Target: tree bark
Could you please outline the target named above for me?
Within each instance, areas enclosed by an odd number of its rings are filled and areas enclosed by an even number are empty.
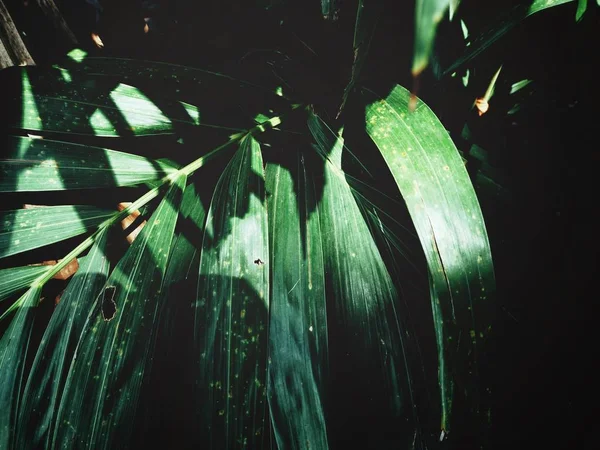
[[[9,13],[2,0],[0,0],[0,69],[16,65],[36,65],[24,43]]]

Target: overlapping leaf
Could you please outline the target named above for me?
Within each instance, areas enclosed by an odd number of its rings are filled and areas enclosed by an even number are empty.
[[[61,398],[68,369],[85,322],[95,305],[95,301],[108,276],[109,264],[105,254],[107,232],[102,232],[86,257],[81,259],[82,263],[64,293],[49,322],[39,347],[28,377],[19,411],[18,431],[15,449],[51,448],[51,438],[59,403]]]
[[[262,157],[259,144],[251,137],[246,137],[217,184],[208,215],[200,265],[200,275],[195,313],[195,340],[197,344],[196,357],[199,361],[198,393],[197,399],[200,421],[198,425],[203,441],[207,447],[216,449],[267,448],[269,435],[267,412],[267,334],[269,307],[269,267],[267,225]]]
[[[315,148],[326,160],[322,197],[318,207],[323,246],[324,268],[327,275],[328,315],[329,334],[335,337],[335,345],[330,345],[330,354],[337,376],[331,388],[336,405],[329,417],[335,421],[340,420],[348,426],[360,426],[362,417],[374,416],[387,418],[371,430],[374,435],[384,436],[402,448],[413,442],[417,425],[415,421],[411,376],[405,363],[404,330],[400,330],[400,320],[396,313],[398,296],[387,268],[355,200],[342,168],[343,140],[332,133],[316,115],[309,118],[309,128],[316,142]],[[352,381],[342,379],[342,373],[352,373]],[[357,379],[361,380],[359,389],[355,389]],[[385,444],[383,438],[378,445]],[[360,411],[357,415],[357,404]]]
[[[449,427],[454,384],[461,383],[461,391],[455,394],[467,396],[468,405],[475,413],[478,408],[477,354],[480,349],[482,338],[490,325],[489,297],[495,288],[489,243],[479,204],[462,160],[444,127],[429,108],[420,101],[413,113],[408,112],[409,92],[397,85],[385,99],[379,99],[372,91],[362,90],[368,105],[366,112],[367,131],[381,152],[394,177],[407,205],[426,255],[431,281],[432,306],[438,343],[439,365],[439,380],[442,402],[442,429],[447,431]]]
[[[37,305],[40,299],[41,287],[35,286],[30,289],[18,300],[22,303],[22,307],[18,309],[8,328],[0,340],[0,406],[0,449],[10,449],[14,448],[15,433],[14,433],[16,422],[19,412],[19,405],[22,383],[24,377],[23,373],[37,310]]]
[[[75,189],[84,189],[134,185],[159,179],[167,174],[172,173],[175,169],[161,161],[155,161],[139,156],[107,149],[49,140],[18,137],[10,137],[6,140],[8,148],[0,160],[0,192],[41,191]]]
[[[84,205],[68,206],[50,206],[8,211],[0,213],[0,258],[30,250],[64,240],[83,233],[97,226],[115,214],[115,212]]]
[[[325,275],[322,250],[322,239],[313,178],[305,167],[304,158],[301,154],[293,154],[290,170],[275,164],[267,164],[266,175],[267,189],[269,196],[269,245],[271,250],[272,288],[269,329],[269,400],[271,419],[278,448],[302,449],[311,448],[328,449],[328,443],[325,419],[324,389],[328,360],[327,315],[325,293]]]
[[[85,325],[76,351],[77,355],[71,365],[56,420],[57,427],[52,440],[51,448],[113,449],[128,448],[139,399],[140,392],[152,360],[151,356],[156,338],[160,296],[167,261],[186,177],[178,176],[140,234],[115,268],[106,282]]]
[[[22,290],[29,287],[34,280],[44,273],[49,270],[49,266],[40,266],[28,266],[11,268],[0,270],[0,301],[5,299]]]

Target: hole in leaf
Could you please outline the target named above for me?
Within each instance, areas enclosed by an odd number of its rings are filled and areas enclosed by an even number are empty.
[[[101,309],[104,321],[110,321],[115,317],[117,309],[116,304],[114,300],[114,296],[116,291],[116,286],[107,286],[104,291],[103,294]]]

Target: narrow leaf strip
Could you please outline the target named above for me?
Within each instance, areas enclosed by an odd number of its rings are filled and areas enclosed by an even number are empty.
[[[30,250],[64,240],[83,233],[99,225],[106,220],[115,215],[115,212],[88,206],[52,206],[8,211],[0,213],[0,258]]]
[[[19,403],[22,385],[24,367],[27,356],[38,303],[40,299],[41,287],[36,285],[28,290],[19,300],[24,305],[18,311],[0,340],[0,406],[0,449],[10,449],[14,448],[16,422],[19,411]]]
[[[292,154],[289,170],[280,165],[268,164],[266,172],[267,189],[269,196],[269,245],[271,250],[272,290],[269,329],[269,402],[273,429],[278,448],[301,449],[309,448],[328,449],[328,443],[325,419],[324,384],[328,360],[327,335],[327,318],[321,232],[316,204],[313,179],[306,171],[303,155],[296,153]]]
[[[460,395],[466,395],[469,411],[476,412],[478,408],[478,382],[477,359],[481,338],[488,330],[490,323],[488,297],[495,288],[490,249],[482,214],[471,182],[459,154],[445,129],[430,109],[420,101],[415,111],[409,112],[409,92],[397,85],[386,99],[379,100],[374,93],[365,89],[367,131],[383,155],[405,200],[426,256],[431,280],[432,306],[438,343],[439,378],[442,406],[441,428],[447,432],[449,428],[454,383],[461,386]]]
[[[35,139],[20,137],[7,137],[7,150],[0,159],[0,192],[42,191],[76,189],[85,189],[134,185],[160,179],[176,170],[172,167],[162,162],[135,155],[112,150],[44,139]]]
[[[160,296],[165,269],[186,177],[181,176],[176,179],[140,234],[114,269],[98,297],[82,333],[66,382],[56,421],[57,425],[51,448],[73,447],[91,449],[118,449],[131,447],[130,439],[141,390],[152,361],[151,357],[156,337],[159,305],[157,300]]]
[[[269,296],[269,269],[267,225],[262,157],[259,144],[250,136],[241,141],[239,149],[223,173],[216,187],[208,215],[200,265],[200,275],[195,313],[195,339],[200,370],[198,384],[197,402],[200,420],[198,427],[205,446],[212,449],[268,448],[269,425],[267,419],[266,375]]]
[[[97,297],[108,276],[109,264],[105,254],[107,232],[100,234],[86,257],[81,259],[83,262],[61,297],[60,302],[53,313],[37,351],[27,382],[19,411],[19,417],[16,449],[51,448],[51,436],[68,369],[85,322],[94,306]]]
[[[329,411],[333,421],[350,428],[362,426],[362,417],[379,417],[383,419],[369,430],[372,440],[384,435],[398,448],[408,448],[417,427],[415,420],[411,386],[411,378],[405,363],[405,351],[402,340],[403,331],[396,313],[398,296],[387,268],[356,202],[342,169],[343,139],[334,135],[317,116],[311,114],[308,123],[318,153],[325,157],[322,196],[318,206],[328,298],[328,327],[330,338],[331,372],[337,375],[331,387],[333,409]],[[359,391],[353,388],[356,378],[361,380]],[[366,447],[368,442],[358,442],[357,446]],[[354,414],[358,407],[361,416]]]
[[[415,30],[414,51],[412,69],[413,76],[418,76],[425,68],[428,64],[435,38],[437,27],[449,5],[451,0],[417,0],[415,11]]]
[[[29,287],[33,281],[45,272],[49,270],[49,266],[24,266],[0,270],[0,301],[5,299],[16,293]]]

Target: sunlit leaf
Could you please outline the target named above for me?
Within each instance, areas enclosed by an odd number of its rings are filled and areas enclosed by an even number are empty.
[[[83,233],[94,228],[115,214],[115,212],[84,205],[77,205],[73,206],[53,206],[7,211],[0,213],[0,258],[5,257],[61,241]]]
[[[31,369],[28,376],[19,411],[19,416],[16,449],[51,448],[51,438],[55,423],[56,415],[62,394],[68,369],[85,322],[108,275],[109,264],[105,255],[106,239],[106,232],[101,233],[77,272],[62,295],[61,300],[53,313],[39,346]]]
[[[394,419],[392,428],[387,428],[384,421],[380,429],[373,427],[370,433],[383,434],[401,448],[405,448],[414,440],[416,427],[411,377],[405,364],[405,353],[409,350],[403,347],[404,330],[400,330],[400,322],[396,313],[397,293],[383,259],[356,202],[342,169],[343,139],[334,135],[317,116],[311,115],[308,122],[317,152],[326,158],[322,197],[318,207],[328,299],[328,325],[330,340],[335,339],[329,347],[332,371],[337,374],[330,389],[335,402],[334,410],[329,411],[328,417],[359,427],[362,421],[354,418],[356,405],[360,405],[361,417],[374,416]],[[341,380],[344,373],[352,374],[352,380],[360,379],[360,390],[350,389],[356,381]]]
[[[19,412],[19,403],[22,387],[24,366],[26,361],[33,327],[37,310],[37,305],[40,299],[41,287],[31,287],[18,301],[22,302],[22,307],[18,309],[8,328],[0,340],[0,406],[0,449],[10,449],[14,448],[15,433],[14,433],[16,422]]]
[[[134,185],[159,179],[176,169],[164,163],[139,156],[106,149],[44,139],[35,139],[20,137],[8,137],[6,141],[8,147],[0,159],[0,192],[39,191],[74,189],[84,189]]]
[[[49,266],[30,266],[18,267],[0,270],[0,301],[7,298],[23,289],[28,288],[33,281],[48,270]]]
[[[474,58],[485,50],[516,25],[528,17],[542,10],[574,1],[575,0],[535,0],[530,3],[525,2],[516,6],[498,21],[474,39],[465,49],[464,54],[448,67],[443,73],[445,75],[452,73],[460,66]]]
[[[84,328],[76,351],[77,355],[71,365],[56,419],[57,426],[53,438],[51,448],[60,448],[74,446],[84,448],[130,448],[129,440],[135,419],[141,390],[152,363],[152,353],[157,335],[157,323],[162,284],[182,194],[185,184],[185,176],[180,176],[172,185],[140,234],[111,273],[95,303]]]
[[[428,64],[434,41],[437,27],[450,3],[450,0],[417,0],[415,10],[415,33],[414,50],[412,68],[412,72],[414,76],[419,75],[425,68]]]
[[[511,88],[509,94],[513,94],[519,91],[531,83],[534,80],[525,79],[511,85]]]
[[[136,136],[174,133],[177,126],[211,126],[202,122],[198,108],[193,105],[174,100],[167,100],[161,97],[150,99],[148,94],[137,88],[123,83],[104,83],[91,80],[87,82],[65,82],[59,75],[60,71],[48,72],[38,72],[34,70],[22,68],[22,92],[13,100],[21,104],[20,114],[12,113],[7,126],[29,130],[108,136]]]
[[[252,137],[245,137],[235,155],[223,173],[216,187],[208,215],[200,265],[200,275],[195,313],[195,340],[197,344],[196,357],[199,362],[197,405],[200,410],[198,427],[207,447],[216,449],[267,448],[269,435],[267,412],[267,361],[269,298],[269,258],[263,168],[260,146]]]
[[[469,408],[477,411],[477,392],[479,388],[477,356],[483,337],[488,333],[490,296],[495,288],[490,249],[482,214],[470,180],[460,156],[444,127],[429,108],[421,101],[411,114],[408,109],[410,93],[397,85],[384,100],[369,90],[364,90],[364,96],[369,105],[366,110],[367,131],[382,153],[404,198],[414,223],[427,259],[431,281],[431,299],[438,345],[439,363],[439,381],[442,403],[441,429],[447,431],[450,426],[450,415],[453,396],[466,395]],[[461,390],[452,388],[460,384]]]
[[[576,13],[576,21],[578,22],[581,20],[587,9],[587,6],[588,0],[578,0],[578,3]]]
[[[305,449],[309,442],[311,448],[328,449],[324,402],[324,380],[327,364],[327,318],[321,233],[312,176],[306,170],[303,156],[294,154],[290,170],[276,164],[268,164],[266,171],[266,184],[269,197],[269,245],[271,250],[272,288],[269,329],[269,400],[271,419],[278,448]]]

